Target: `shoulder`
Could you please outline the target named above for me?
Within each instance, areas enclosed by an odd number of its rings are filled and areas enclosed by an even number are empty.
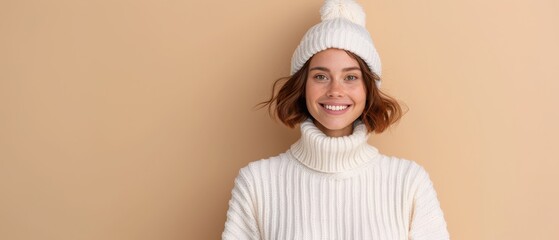
[[[237,178],[247,182],[247,184],[252,184],[256,182],[265,181],[269,180],[279,174],[280,170],[286,167],[291,160],[287,153],[283,153],[276,156],[251,162],[246,165],[240,169]]]
[[[376,178],[389,185],[389,188],[402,192],[402,196],[411,202],[413,201],[425,199],[432,199],[436,198],[436,194],[433,183],[430,178],[429,175],[424,166],[415,161],[391,156],[383,156],[379,161],[375,173],[379,175]]]
[[[426,174],[426,171],[424,167],[415,161],[397,157],[393,156],[387,156],[383,155],[383,157],[379,160],[378,164],[381,169],[386,170],[399,172],[411,174],[418,173]]]
[[[287,153],[283,153],[276,156],[270,157],[271,158],[262,159],[250,162],[245,166],[241,168],[239,172],[248,174],[250,173],[252,174],[264,171],[272,171],[280,167],[290,161],[290,158],[289,158]]]
[[[389,177],[396,178],[401,181],[403,181],[406,186],[413,189],[418,187],[421,185],[430,185],[432,184],[430,180],[429,175],[424,166],[415,161],[407,159],[391,156],[383,156],[379,162],[378,166],[380,171],[382,175]]]

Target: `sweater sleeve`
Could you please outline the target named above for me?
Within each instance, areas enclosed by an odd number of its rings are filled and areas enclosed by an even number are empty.
[[[414,196],[409,239],[412,240],[449,240],[449,235],[443,213],[438,200],[436,192],[430,179],[428,174],[423,167],[419,166],[419,170],[416,177],[417,185]]]
[[[224,240],[255,240],[260,239],[257,222],[255,216],[255,211],[256,207],[254,199],[254,193],[248,168],[242,168],[240,171],[235,181],[234,187],[232,191],[232,196],[229,202],[229,208],[227,212],[227,219],[225,223],[225,228],[221,238]]]

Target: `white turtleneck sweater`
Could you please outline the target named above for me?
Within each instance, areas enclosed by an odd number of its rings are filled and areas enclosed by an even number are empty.
[[[445,221],[435,191],[428,175],[424,168],[412,161],[381,155],[378,150],[367,143],[368,135],[364,124],[356,124],[352,135],[344,137],[328,137],[309,120],[301,124],[301,138],[286,152],[271,158],[253,162],[241,169],[235,181],[222,239],[274,239],[283,240],[338,239],[409,240],[430,240],[449,239]]]

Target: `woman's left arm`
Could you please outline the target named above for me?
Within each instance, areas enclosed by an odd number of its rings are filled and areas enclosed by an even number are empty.
[[[435,190],[428,174],[423,167],[419,166],[419,170],[417,173],[415,180],[417,184],[415,190],[412,213],[409,240],[449,240],[449,235],[445,219]]]

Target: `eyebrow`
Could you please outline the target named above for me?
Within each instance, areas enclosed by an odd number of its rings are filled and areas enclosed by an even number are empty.
[[[318,66],[316,67],[310,68],[309,71],[315,70],[319,70],[329,72],[331,71],[329,69],[325,67]],[[347,68],[343,68],[342,71],[347,72],[345,71],[360,70],[360,68],[358,67],[349,67]]]

